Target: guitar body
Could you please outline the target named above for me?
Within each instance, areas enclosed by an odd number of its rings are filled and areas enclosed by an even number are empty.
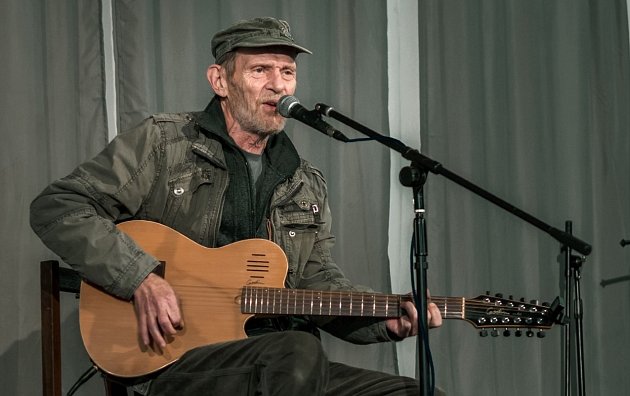
[[[283,288],[287,271],[287,259],[281,248],[273,242],[262,239],[254,239],[237,242],[221,248],[205,248],[174,230],[155,222],[136,220],[119,224],[118,228],[129,236],[146,252],[165,264],[164,277],[174,289],[180,300],[185,326],[174,336],[168,338],[166,347],[161,351],[158,347],[144,348],[138,337],[136,317],[132,303],[118,299],[87,283],[82,282],[80,304],[80,330],[87,352],[96,365],[109,374],[120,377],[136,377],[154,372],[169,365],[181,357],[187,351],[200,346],[246,338],[245,323],[253,314],[241,314],[241,290],[244,285]]]

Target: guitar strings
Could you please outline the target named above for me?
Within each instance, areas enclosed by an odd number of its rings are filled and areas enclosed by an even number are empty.
[[[243,294],[246,299],[250,299],[245,305],[250,308],[254,307],[262,313],[277,313],[269,308],[278,306],[278,313],[297,314],[320,314],[325,313],[331,315],[373,316],[400,316],[398,304],[403,301],[410,301],[412,297],[405,295],[390,295],[343,291],[324,291],[253,287],[245,287]],[[430,299],[436,303],[445,317],[462,317],[466,311],[473,313],[485,313],[489,309],[500,309],[505,312],[511,313],[526,313],[534,315],[540,313],[526,308],[534,305],[517,302],[512,302],[499,304],[484,301],[466,300],[461,297],[445,297],[435,296]],[[361,309],[357,308],[361,303]]]
[[[179,285],[178,289],[182,302],[188,306],[201,306],[202,308],[239,305],[242,313],[289,315],[293,314],[343,316],[394,317],[401,315],[400,303],[411,300],[410,295],[401,295],[340,291],[318,291],[247,286],[239,288],[185,286]],[[508,300],[500,300],[503,304],[495,304],[489,295],[489,301],[459,297],[450,297],[432,296],[430,300],[437,304],[443,317],[449,319],[464,319],[486,315],[489,310],[499,310],[508,314],[530,315],[536,318],[546,313],[542,310],[549,308]],[[514,327],[515,323],[505,324],[496,323],[496,327]],[[519,327],[526,328],[539,326],[522,323]],[[538,313],[530,311],[527,307],[541,309]],[[506,302],[515,304],[509,307]]]
[[[328,291],[285,289],[276,288],[248,287],[246,290],[252,291],[251,294],[257,298],[266,299],[276,299],[278,294],[281,299],[287,300],[291,299],[295,300],[298,299],[306,301],[323,299],[332,300],[336,302],[349,303],[360,301],[362,296],[364,302],[369,300],[372,303],[381,303],[385,304],[393,301],[398,302],[411,301],[411,296],[405,295],[400,295],[374,294],[361,292],[337,291]],[[466,299],[462,297],[446,297],[434,296],[429,300],[439,305],[442,304],[463,304],[469,307],[479,306],[480,307],[499,307],[508,309],[523,310],[527,310],[527,307],[533,307],[539,309],[546,309],[549,307],[535,305],[517,301],[505,300],[508,303],[499,303],[488,301],[480,301],[473,299]]]

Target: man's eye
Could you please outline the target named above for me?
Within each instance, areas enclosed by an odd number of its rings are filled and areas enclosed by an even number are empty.
[[[296,72],[293,70],[284,70],[282,73],[285,78],[295,78]]]

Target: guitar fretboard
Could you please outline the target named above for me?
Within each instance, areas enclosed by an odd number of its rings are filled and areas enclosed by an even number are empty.
[[[389,318],[402,316],[400,304],[405,301],[411,301],[411,297],[407,295],[401,295],[370,293],[349,291],[325,291],[275,288],[246,286],[242,288],[241,299],[241,313],[284,315],[313,315],[336,316],[356,316]],[[437,304],[444,318],[463,318],[465,299],[459,298],[431,297],[431,301]]]

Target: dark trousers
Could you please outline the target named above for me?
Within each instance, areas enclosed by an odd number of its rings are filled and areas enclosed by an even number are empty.
[[[352,367],[342,364],[328,361],[318,338],[309,333],[297,331],[288,331],[266,334],[239,341],[201,347],[188,352],[178,361],[153,380],[149,390],[149,395],[220,395],[300,396],[321,395],[339,396],[380,395],[419,395],[418,383],[413,379]]]

